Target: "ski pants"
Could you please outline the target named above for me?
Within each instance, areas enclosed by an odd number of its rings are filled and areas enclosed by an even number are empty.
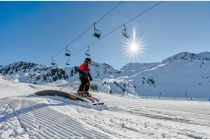
[[[80,79],[81,83],[79,87],[79,91],[83,91],[87,92],[89,90],[90,84],[89,79],[81,78]]]

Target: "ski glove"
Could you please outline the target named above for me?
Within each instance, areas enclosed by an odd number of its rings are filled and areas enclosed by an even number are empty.
[[[92,77],[89,72],[88,76],[90,81],[92,81]]]

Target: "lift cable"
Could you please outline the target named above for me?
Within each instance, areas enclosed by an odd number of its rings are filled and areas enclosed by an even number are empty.
[[[92,28],[93,28],[92,23],[90,26],[89,25],[87,29],[86,29],[79,35],[75,38],[69,43],[66,45],[69,46],[71,45],[78,40],[86,33]],[[115,5],[100,18],[94,23],[98,23],[103,19],[115,9],[124,2],[122,1],[119,2]],[[53,55],[54,58],[65,50],[65,47],[63,48],[56,53],[54,54],[56,55]],[[45,61],[44,65],[46,63]]]
[[[86,47],[87,49],[87,46],[90,47],[96,43],[100,40],[101,40],[108,36],[122,27],[126,24],[127,24],[132,21],[148,12],[154,8],[155,7],[162,3],[164,1],[161,1],[157,3],[146,9],[145,10],[134,17],[130,19],[124,23],[114,29],[108,33],[103,36],[99,39],[93,42],[88,45],[85,47],[84,47],[73,54],[74,55],[75,55],[80,52],[84,50]]]

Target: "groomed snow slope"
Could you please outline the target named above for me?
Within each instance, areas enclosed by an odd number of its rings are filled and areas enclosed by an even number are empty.
[[[92,93],[93,95],[103,99],[106,104],[105,108],[101,111],[88,107],[84,104],[72,101],[59,97],[40,97],[31,95],[27,96],[11,97],[0,99],[0,138],[99,138],[176,138],[210,138],[210,102],[188,101],[159,100],[145,99],[136,99],[121,97],[100,93]],[[16,92],[26,93],[26,92],[31,93],[31,89],[25,84],[24,86],[17,83],[16,86],[20,89]],[[3,86],[4,90],[0,91],[0,95],[9,94],[11,90],[11,86],[8,81],[8,86]],[[42,90],[41,85],[39,88],[34,91]]]

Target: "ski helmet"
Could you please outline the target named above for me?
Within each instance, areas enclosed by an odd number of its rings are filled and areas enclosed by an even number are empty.
[[[85,61],[86,62],[91,62],[91,59],[90,58],[86,58]]]

